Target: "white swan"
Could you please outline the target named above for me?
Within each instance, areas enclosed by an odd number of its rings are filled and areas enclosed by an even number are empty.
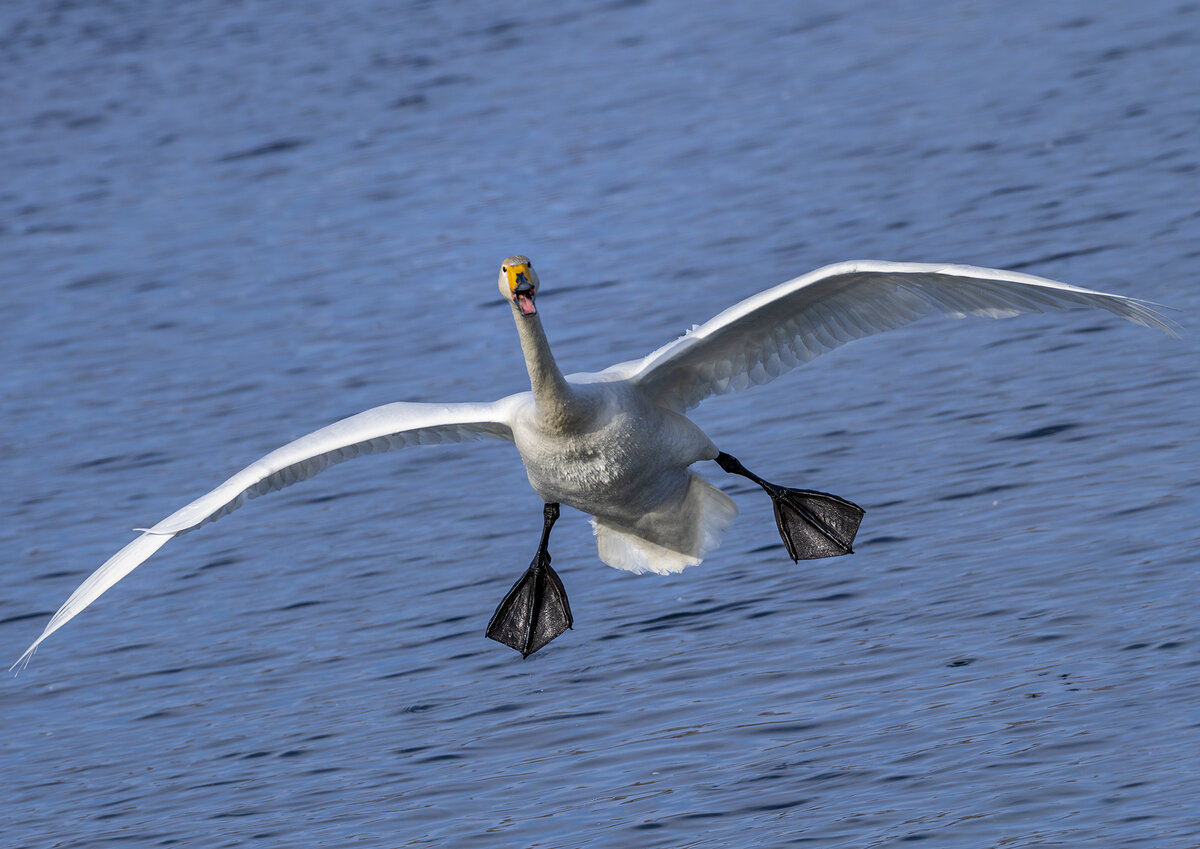
[[[645,357],[597,372],[563,376],[554,360],[535,305],[539,278],[526,256],[511,256],[502,263],[498,287],[512,309],[533,390],[488,403],[433,404],[397,402],[372,409],[327,426],[277,449],[149,529],[110,558],[77,588],[14,667],[28,660],[41,643],[172,538],[222,517],[250,498],[290,485],[351,457],[420,444],[492,437],[515,442],[532,486],[545,503],[543,537],[532,564],[498,607],[486,634],[528,655],[570,627],[572,620],[563,585],[549,565],[548,538],[561,502],[592,515],[600,560],[633,572],[674,573],[698,562],[714,547],[737,511],[731,499],[689,469],[696,461],[715,460],[727,471],[750,477],[772,496],[779,531],[793,560],[849,553],[863,510],[833,495],[774,486],[747,471],[682,414],[705,398],[763,383],[850,340],[902,326],[929,314],[1002,318],[1024,313],[1095,306],[1138,324],[1174,333],[1171,323],[1145,303],[1020,273],[965,266],[863,261],[829,265],[748,298]]]

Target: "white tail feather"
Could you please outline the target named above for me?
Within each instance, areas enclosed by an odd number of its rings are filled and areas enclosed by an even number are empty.
[[[648,572],[663,574],[677,573],[689,566],[698,564],[711,551],[719,546],[722,535],[737,514],[737,507],[729,496],[694,473],[682,503],[646,515],[631,524],[605,517],[591,519],[596,538],[599,558],[608,565],[638,574]]]

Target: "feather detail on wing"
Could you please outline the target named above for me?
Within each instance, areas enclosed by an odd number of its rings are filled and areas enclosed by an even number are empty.
[[[826,266],[744,300],[640,360],[623,363],[592,376],[593,380],[629,380],[642,387],[662,405],[681,413],[708,397],[768,382],[783,373],[849,341],[899,327],[933,314],[1003,318],[1020,314],[1088,307],[1103,309],[1135,323],[1175,334],[1171,323],[1150,306],[1137,300],[1098,292],[1016,272],[957,265],[855,261]]]
[[[233,511],[246,500],[306,479],[328,467],[361,455],[389,451],[413,444],[431,444],[488,438],[511,439],[510,414],[522,396],[517,394],[490,404],[434,404],[398,402],[377,407],[328,425],[267,454],[214,489],[148,529],[114,555],[80,585],[51,619],[42,633],[13,666],[25,664],[39,645],[176,535],[200,527]]]
[[[174,534],[200,527],[237,509],[246,499],[284,488],[313,476],[328,467],[364,454],[380,453],[415,444],[435,444],[492,437],[512,441],[512,434],[505,414],[515,395],[492,404],[436,404],[397,402],[374,408],[331,424],[269,453],[213,490],[145,531],[155,534]]]

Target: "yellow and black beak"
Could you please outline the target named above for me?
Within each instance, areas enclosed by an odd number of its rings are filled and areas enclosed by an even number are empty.
[[[524,317],[536,314],[535,297],[535,287],[530,278],[528,265],[519,264],[507,267],[506,272],[513,303]]]

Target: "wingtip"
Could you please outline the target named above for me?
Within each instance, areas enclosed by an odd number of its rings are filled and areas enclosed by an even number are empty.
[[[1145,306],[1150,319],[1145,326],[1157,328],[1172,338],[1181,338],[1184,327],[1182,323],[1165,314],[1162,310],[1177,312],[1176,308],[1152,302],[1145,302],[1152,305]]]
[[[1165,313],[1180,311],[1176,308],[1156,302],[1144,299],[1125,296],[1118,296],[1128,309],[1118,312],[1118,315],[1127,319],[1133,323],[1149,328],[1156,329],[1173,338],[1180,338],[1183,328],[1182,324]]]
[[[8,671],[12,672],[14,677],[18,676],[28,665],[41,642],[44,637],[39,637],[21,656],[14,664],[10,666]]]

